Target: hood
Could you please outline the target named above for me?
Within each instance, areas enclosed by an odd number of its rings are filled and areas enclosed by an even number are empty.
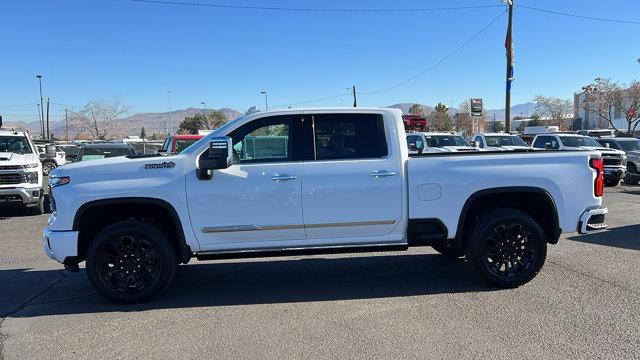
[[[575,149],[593,150],[598,151],[599,151],[603,153],[614,154],[624,154],[624,152],[620,150],[604,147],[595,147],[587,146],[583,146]]]
[[[13,165],[22,165],[26,164],[39,163],[39,157],[32,153],[19,154],[15,153],[7,152],[0,152],[0,166]]]

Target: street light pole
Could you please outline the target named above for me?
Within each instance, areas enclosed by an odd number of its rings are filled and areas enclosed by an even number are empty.
[[[267,92],[265,91],[261,91],[261,94],[263,94],[265,99],[265,111],[268,111],[268,105]]]
[[[42,80],[42,75],[36,75],[36,79],[37,78],[39,82],[40,102],[40,119],[41,135],[44,140],[44,111],[43,100],[42,89],[42,85],[41,78]]]
[[[48,96],[46,99],[47,110],[46,108],[46,139],[49,140],[50,140],[51,137],[49,125],[49,118],[50,100]]]
[[[203,110],[205,118],[207,115],[206,102],[202,101],[204,102],[201,102],[201,105],[203,105]]]
[[[510,97],[511,93],[511,83],[513,79],[513,52],[512,29],[513,6],[514,0],[506,0],[508,7],[508,24],[506,40],[505,44],[507,52],[506,77],[505,111],[505,127],[507,132],[511,132],[511,118],[510,105],[511,101]]]

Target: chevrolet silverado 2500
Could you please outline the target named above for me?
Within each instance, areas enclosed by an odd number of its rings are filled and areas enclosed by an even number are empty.
[[[200,260],[231,258],[351,252],[405,250],[409,247],[430,245],[448,257],[466,256],[485,280],[499,287],[516,287],[533,279],[545,262],[547,244],[557,244],[561,232],[585,232],[603,227],[606,210],[602,205],[603,172],[601,155],[598,151],[534,152],[448,152],[410,156],[400,110],[375,108],[278,110],[255,113],[231,121],[175,156],[162,157],[124,157],[81,162],[55,169],[50,180],[53,212],[44,231],[44,251],[73,271],[86,260],[86,272],[93,287],[105,297],[119,304],[147,300],[169,286],[178,265],[195,257]]]

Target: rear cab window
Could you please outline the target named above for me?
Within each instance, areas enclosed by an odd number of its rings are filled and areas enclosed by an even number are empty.
[[[377,159],[386,157],[388,153],[388,148],[385,133],[383,117],[379,114],[325,114],[311,115],[313,140],[311,145],[313,150],[313,160],[367,159]]]

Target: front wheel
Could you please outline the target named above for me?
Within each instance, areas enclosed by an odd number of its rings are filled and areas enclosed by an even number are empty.
[[[129,220],[116,223],[106,228],[98,234],[89,246],[86,258],[86,267],[89,280],[96,291],[109,300],[121,304],[143,302],[157,295],[167,287],[173,278],[177,265],[175,252],[166,233],[154,225],[138,221]]]
[[[547,239],[541,227],[531,216],[521,211],[513,209],[498,209],[490,212],[483,216],[474,227],[466,247],[466,255],[470,260],[481,277],[492,285],[504,288],[513,288],[525,284],[534,278],[542,267],[546,259]]]
[[[637,168],[634,164],[628,164],[627,167],[627,172],[623,180],[626,184],[631,185],[636,185],[640,184],[640,175]]]
[[[56,167],[57,169],[57,165],[55,162],[51,161],[46,161],[42,163],[43,174],[46,176],[48,176]]]

